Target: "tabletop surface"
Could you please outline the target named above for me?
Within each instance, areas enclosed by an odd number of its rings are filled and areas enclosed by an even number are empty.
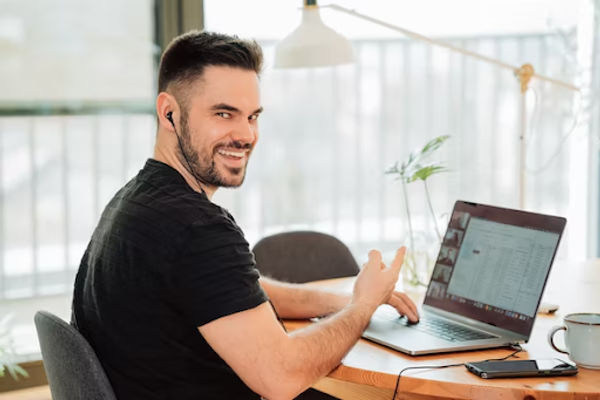
[[[600,399],[600,370],[580,368],[578,375],[571,377],[546,377],[486,380],[473,375],[462,366],[437,370],[431,369],[407,371],[402,375],[399,392],[419,395],[452,398],[500,398],[568,398]],[[542,301],[560,304],[560,309],[553,315],[538,314],[529,342],[523,345],[524,351],[518,354],[519,359],[552,358],[568,359],[567,355],[554,351],[547,342],[547,333],[554,325],[561,325],[563,316],[572,312],[600,312],[600,259],[581,262],[556,262],[552,269]],[[398,372],[408,366],[452,364],[505,357],[513,351],[506,348],[422,356],[409,356],[369,341],[361,339],[344,358],[341,365],[330,373],[329,378],[345,382],[378,387],[393,390]],[[313,283],[317,285],[343,291],[351,291],[353,278],[343,278]],[[305,325],[307,321],[288,321],[285,325],[294,330]],[[424,291],[406,291],[418,303]],[[557,338],[557,343],[562,343],[561,338]]]

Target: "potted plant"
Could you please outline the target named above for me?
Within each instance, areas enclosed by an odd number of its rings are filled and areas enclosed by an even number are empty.
[[[10,314],[3,317],[0,321],[0,378],[2,378],[8,373],[14,380],[18,380],[19,376],[28,377],[28,373],[20,366],[15,361],[15,356],[13,348],[13,343],[9,325],[12,315]]]
[[[419,270],[424,268],[429,269],[430,260],[425,256],[425,260],[420,263],[416,256],[417,250],[415,247],[415,233],[413,226],[408,195],[408,184],[418,181],[422,182],[429,211],[433,217],[435,232],[438,240],[441,244],[442,236],[432,204],[429,189],[427,183],[427,179],[433,175],[443,172],[448,170],[445,166],[438,162],[428,162],[428,158],[447,141],[451,137],[448,135],[443,135],[434,138],[428,142],[421,148],[411,152],[405,161],[400,164],[397,162],[385,171],[386,174],[396,175],[396,179],[402,183],[402,188],[406,215],[408,224],[409,242],[409,248],[404,266],[408,272],[408,283],[415,286],[427,286],[426,278],[422,277]],[[418,265],[423,263],[427,265]]]

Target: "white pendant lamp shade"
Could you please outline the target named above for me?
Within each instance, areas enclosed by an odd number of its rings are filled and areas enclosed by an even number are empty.
[[[351,43],[344,37],[325,25],[320,18],[318,6],[307,6],[302,9],[302,21],[299,27],[277,44],[275,50],[275,68],[292,68],[309,67],[330,66],[351,63],[355,60]]]

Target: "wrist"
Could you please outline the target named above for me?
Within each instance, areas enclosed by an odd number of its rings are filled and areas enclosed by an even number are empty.
[[[352,301],[352,296],[347,294],[336,294],[334,300],[330,303],[332,307],[331,308],[330,313],[333,313],[338,312],[348,306]]]
[[[369,318],[371,317],[371,316],[375,311],[379,305],[378,303],[374,301],[370,301],[366,299],[360,299],[352,298],[350,305],[368,314]]]

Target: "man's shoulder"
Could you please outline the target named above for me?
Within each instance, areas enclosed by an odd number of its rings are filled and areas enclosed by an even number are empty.
[[[119,192],[112,203],[117,206],[126,208],[134,214],[148,214],[156,224],[166,222],[185,225],[189,225],[219,218],[228,219],[227,214],[223,209],[209,200],[205,194],[196,192],[190,188],[182,177],[172,168],[155,160],[148,160],[144,169]]]
[[[232,217],[226,210],[210,201],[204,193],[199,193],[192,190],[177,172],[164,164],[153,165],[149,168],[145,167],[115,195],[106,207],[92,238],[92,242],[100,244],[103,249],[108,244],[113,244],[117,248],[127,247],[140,249],[146,254],[161,254],[170,258],[180,253],[192,243],[201,247],[231,244],[247,245],[243,233]]]

